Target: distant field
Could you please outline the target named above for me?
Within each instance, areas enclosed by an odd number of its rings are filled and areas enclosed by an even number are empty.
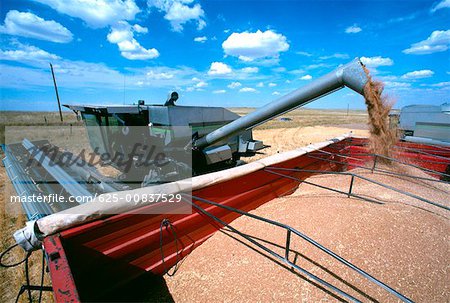
[[[367,113],[363,110],[350,110],[347,114],[347,110],[329,110],[307,109],[302,108],[290,112],[274,119],[257,127],[257,129],[266,129],[291,128],[313,126],[329,126],[350,125],[365,124],[367,121]],[[77,121],[75,114],[71,112],[67,112],[63,113],[63,123],[60,122],[59,114],[56,112],[11,112],[5,111],[0,113],[0,144],[4,144],[4,132],[5,126],[43,126],[76,125],[83,125],[82,121]],[[255,110],[255,108],[230,108],[230,110],[240,115],[245,115]],[[283,121],[279,118],[287,118],[291,121]]]
[[[0,113],[0,144],[4,144],[5,140],[4,135],[6,126],[58,126],[63,125],[68,126],[69,124],[76,125],[82,125],[82,121],[77,121],[76,116],[73,112],[67,112],[63,113],[63,118],[64,122],[62,124],[58,112],[22,112],[4,111]]]
[[[312,109],[300,108],[273,119],[272,120],[257,127],[257,129],[266,129],[291,128],[313,126],[334,126],[347,125],[366,124],[368,116],[366,110],[350,110],[347,114],[347,110],[338,110]],[[245,115],[255,110],[254,108],[230,108],[230,110],[240,115]],[[292,121],[282,121],[281,118],[288,118]]]

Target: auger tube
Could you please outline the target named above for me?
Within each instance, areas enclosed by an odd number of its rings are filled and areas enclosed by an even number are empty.
[[[194,142],[194,146],[199,149],[204,148],[224,139],[228,138],[244,130],[252,128],[268,120],[306,104],[346,86],[363,96],[364,91],[364,87],[368,80],[367,76],[364,70],[363,65],[359,58],[355,58],[354,60],[347,64],[340,67],[326,75],[268,104],[253,112],[219,128]]]

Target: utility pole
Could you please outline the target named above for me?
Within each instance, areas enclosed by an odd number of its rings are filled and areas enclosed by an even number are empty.
[[[61,108],[59,96],[58,91],[57,85],[53,68],[52,63],[50,63],[50,66],[52,74],[54,85],[56,96],[58,104],[59,113],[61,122],[63,122],[63,118]]]

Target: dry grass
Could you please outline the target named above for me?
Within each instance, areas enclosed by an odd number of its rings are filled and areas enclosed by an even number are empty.
[[[280,116],[257,127],[256,129],[269,129],[290,128],[294,128],[312,126],[326,126],[349,125],[365,125],[368,120],[368,116],[366,110],[351,110],[347,112],[346,110],[324,110],[300,108]],[[240,115],[245,115],[255,110],[254,108],[230,108],[230,110]],[[288,118],[292,121],[283,121],[279,118]]]
[[[6,208],[6,200],[11,194],[11,186],[3,166],[0,166],[0,235],[1,243],[0,250],[2,252],[14,243],[12,235],[15,231],[23,227],[26,221],[26,216],[23,214],[11,214]],[[13,268],[0,268],[0,302],[14,302],[20,288],[25,282],[25,272],[23,264]],[[40,285],[41,253],[33,253],[29,260],[31,284]],[[9,264],[17,262],[23,259],[26,254],[20,249],[16,249],[5,258],[4,262]],[[53,298],[52,293],[43,293],[42,302],[52,302]],[[52,285],[47,274],[43,285]],[[19,302],[28,302],[25,294],[23,294]],[[37,300],[38,296],[37,292],[32,293],[34,300]],[[4,154],[0,149],[0,156],[3,160]]]
[[[346,111],[330,110],[321,110],[299,109],[282,116],[293,120],[285,122],[276,119],[258,127],[255,131],[255,139],[264,140],[265,143],[274,146],[265,151],[269,154],[290,149],[308,144],[312,142],[319,142],[354,129],[360,135],[367,134],[364,128],[367,121],[367,114],[362,111],[350,111],[348,115]],[[6,212],[6,206],[5,201],[9,195],[6,191],[8,181],[3,165],[0,169],[0,235],[2,251],[13,243],[12,235],[15,230],[23,227],[26,220],[24,215],[12,215]],[[0,143],[4,144],[4,126],[43,126],[47,125],[56,126],[61,125],[58,113],[53,112],[49,113],[39,112],[34,113],[26,112],[3,112],[0,116]],[[17,267],[8,269],[0,268],[0,302],[12,302],[25,279],[23,267]],[[39,284],[41,255],[35,252],[30,258],[32,284]],[[64,113],[64,125],[83,125],[76,118],[73,113]],[[241,115],[248,113],[254,109],[245,108],[231,109]],[[43,302],[52,301],[51,294],[44,294]],[[20,254],[7,261],[17,260],[24,255]],[[50,283],[47,274],[46,285]],[[0,152],[1,158],[5,156]],[[46,124],[44,117],[48,120]]]
[[[63,123],[60,122],[59,112],[2,112],[0,116],[0,144],[5,144],[5,127],[12,126],[58,126],[81,125],[82,123],[76,119],[76,116],[70,112],[63,113]],[[6,199],[11,195],[11,186],[3,166],[0,166],[0,232],[1,245],[0,250],[3,251],[8,247],[14,243],[12,235],[16,230],[21,228],[25,225],[26,219],[25,215],[11,214],[7,209]],[[21,286],[25,281],[25,273],[23,265],[13,268],[0,268],[0,302],[14,302],[16,296]],[[30,268],[31,283],[39,286],[40,280],[41,253],[33,253],[29,260]],[[17,249],[5,260],[9,263],[13,263],[24,258],[24,253]],[[43,302],[50,302],[54,299],[50,293],[43,293]],[[45,281],[45,285],[50,285],[48,274]],[[21,302],[26,302],[26,294],[23,294]],[[33,292],[34,299],[37,300],[38,292]],[[0,158],[4,157],[3,151],[0,151]]]
[[[61,124],[59,113],[57,112],[25,112],[5,111],[0,113],[0,144],[5,144],[5,127],[10,126],[58,126],[63,125],[68,126],[69,124],[76,125],[82,125],[82,121],[77,121],[75,114],[71,112],[63,112],[63,118],[64,122]]]

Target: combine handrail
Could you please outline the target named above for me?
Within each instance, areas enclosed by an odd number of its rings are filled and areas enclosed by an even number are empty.
[[[355,164],[351,164],[347,162],[311,156],[315,152],[327,154],[334,156],[348,159],[352,159],[356,161],[362,162],[366,162],[365,160],[345,155],[342,155],[337,153],[333,153],[321,150],[317,150],[308,155],[309,157],[322,160],[333,163],[341,164],[363,169],[368,170],[372,172],[374,171],[385,174],[394,176],[410,178],[414,179],[427,181],[448,184],[448,181],[431,178],[424,177],[407,174],[399,173],[387,170],[377,168],[374,166],[371,168],[361,165]]]
[[[429,173],[436,174],[447,177],[450,177],[450,174],[443,173],[441,172],[426,168],[410,163],[399,160],[395,158],[375,153],[360,153],[357,155],[370,156],[371,156],[375,158],[379,157],[387,160],[399,163],[403,165],[410,166]],[[449,162],[442,162],[426,160],[419,160],[422,162],[434,163],[443,164],[449,164]]]
[[[345,175],[353,177],[351,184],[353,184],[353,178],[358,178],[377,185],[391,190],[396,192],[413,198],[446,210],[450,212],[450,207],[437,203],[416,195],[396,188],[369,178],[350,172],[338,172],[318,170],[298,169],[294,169],[274,167],[265,167],[264,171],[294,180],[300,182],[311,183],[292,176],[278,173],[271,170],[277,170],[295,172],[319,173],[322,174]],[[350,188],[349,195],[351,192]],[[321,186],[325,188],[327,187]]]

